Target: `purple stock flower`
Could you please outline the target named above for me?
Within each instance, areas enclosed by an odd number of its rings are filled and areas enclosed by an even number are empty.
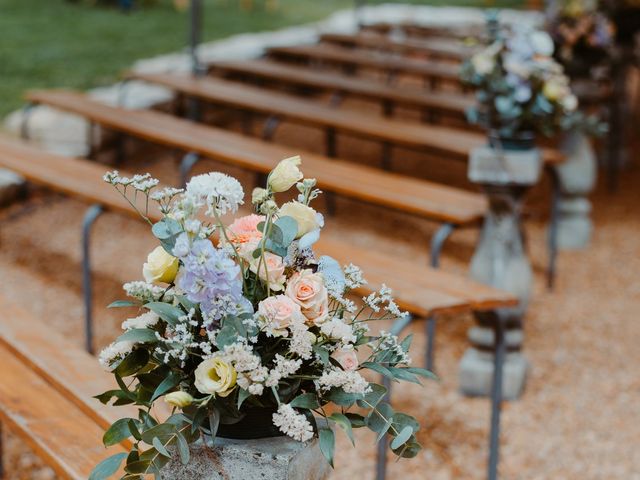
[[[215,248],[209,240],[197,239],[189,247],[187,235],[183,234],[177,239],[174,252],[183,263],[176,280],[177,287],[181,289],[189,300],[199,304],[204,314],[209,313],[214,307],[215,302],[224,297],[234,299],[238,302],[242,302],[242,285],[240,268],[229,256],[224,250]]]

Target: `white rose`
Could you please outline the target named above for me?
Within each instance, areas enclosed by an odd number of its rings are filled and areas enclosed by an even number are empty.
[[[277,193],[287,191],[294,185],[303,178],[303,174],[297,166],[301,164],[301,160],[300,156],[295,156],[283,160],[273,169],[268,178],[268,184],[272,191]]]
[[[530,38],[531,45],[535,52],[540,55],[547,56],[551,56],[554,51],[554,44],[552,39],[550,35],[543,31],[535,31],[531,33]]]
[[[299,238],[308,233],[318,229],[321,225],[319,221],[317,212],[312,208],[302,203],[295,201],[291,201],[282,205],[279,211],[279,216],[290,216],[296,220],[298,228],[296,238]]]
[[[167,283],[171,283],[175,279],[178,269],[179,264],[178,259],[167,253],[162,246],[158,246],[147,256],[147,261],[143,266],[143,276],[148,283],[162,282]]]
[[[490,73],[494,69],[495,65],[495,59],[491,56],[483,52],[477,54],[472,57],[471,62],[476,72],[481,75],[486,75]]]
[[[578,106],[578,100],[576,96],[572,94],[570,94],[566,96],[561,100],[561,104],[565,110],[570,112],[575,110]]]

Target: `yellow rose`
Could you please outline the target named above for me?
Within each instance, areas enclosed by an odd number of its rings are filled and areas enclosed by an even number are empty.
[[[301,164],[301,160],[300,156],[295,156],[283,160],[273,169],[268,178],[268,184],[272,191],[277,193],[287,191],[300,180],[304,177],[298,166]]]
[[[162,246],[158,246],[147,256],[147,261],[143,266],[143,275],[146,281],[150,283],[161,282],[170,283],[175,279],[178,269],[179,264],[178,259],[167,253]]]
[[[299,238],[306,234],[319,228],[318,215],[314,209],[297,201],[291,201],[282,205],[279,211],[279,216],[290,216],[296,220],[298,228],[296,238]]]
[[[195,386],[198,391],[204,394],[214,394],[222,397],[226,397],[232,392],[235,387],[237,378],[237,373],[234,367],[230,364],[218,358],[212,358],[202,362],[196,369],[195,374]]]
[[[192,403],[194,399],[189,393],[181,391],[173,392],[167,394],[164,398],[165,402],[175,407],[183,408],[188,406]]]
[[[544,96],[548,99],[552,101],[556,101],[569,94],[569,90],[567,85],[561,81],[555,80],[550,80],[544,83],[543,92]]]

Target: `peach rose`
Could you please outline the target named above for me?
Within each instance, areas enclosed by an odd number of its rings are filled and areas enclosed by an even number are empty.
[[[355,371],[359,364],[355,350],[351,348],[342,348],[333,352],[331,356],[341,365],[344,370],[349,371]]]
[[[274,291],[279,291],[283,290],[286,279],[284,274],[285,266],[283,259],[281,257],[270,252],[264,252],[264,259],[261,257],[250,259],[250,270],[254,273],[256,273],[261,280],[268,284],[270,289]]]
[[[270,331],[276,335],[284,336],[288,335],[285,330],[294,322],[299,321],[304,321],[299,305],[285,295],[269,296],[258,304],[258,312],[264,321],[266,330]]]
[[[265,217],[261,215],[252,214],[236,219],[227,229],[227,234],[230,241],[236,245],[249,242],[253,242],[262,238],[262,232],[259,231],[257,227],[259,223],[265,221]]]
[[[328,293],[321,274],[315,273],[312,270],[306,269],[292,275],[289,280],[286,287],[285,294],[300,306],[303,314],[308,319],[308,323],[319,324],[325,321],[328,316]]]

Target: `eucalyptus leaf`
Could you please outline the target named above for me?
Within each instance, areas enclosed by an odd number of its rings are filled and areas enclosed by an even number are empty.
[[[318,432],[319,438],[320,449],[322,453],[332,467],[334,466],[335,439],[335,435],[333,431],[329,428],[320,428]]]
[[[158,437],[154,437],[156,438],[153,438],[152,443],[153,447],[162,455],[169,458],[171,457],[171,455],[166,448],[164,444],[162,444],[162,443]]]
[[[127,331],[121,335],[117,338],[116,342],[130,341],[138,343],[155,343],[158,341],[154,330],[147,328],[136,328]]]
[[[311,409],[315,409],[320,407],[316,394],[312,393],[305,393],[296,397],[290,402],[290,406],[297,408]]]
[[[105,447],[106,447],[118,444],[131,436],[131,433],[129,424],[130,418],[121,418],[114,422],[107,430],[104,434],[102,440]]]
[[[99,463],[93,470],[87,480],[106,480],[117,472],[124,459],[129,455],[125,452],[120,452],[109,457]]]
[[[179,322],[179,318],[185,315],[185,312],[180,308],[170,304],[162,302],[151,302],[144,305],[144,307],[152,311],[157,314],[160,318],[169,324],[173,326],[177,325]]]
[[[166,393],[170,390],[177,386],[180,383],[182,376],[172,370],[158,386],[155,390],[151,398],[151,402],[155,401],[158,398]]]
[[[135,307],[139,307],[142,303],[138,301],[124,300],[118,300],[109,304],[107,308],[114,308]]]
[[[355,440],[353,435],[352,426],[350,419],[343,414],[338,412],[335,412],[328,418],[333,421],[344,430],[353,445],[355,446]]]
[[[146,349],[138,348],[129,353],[118,365],[114,371],[119,377],[126,377],[138,372],[148,364],[149,360],[149,353]],[[120,384],[122,390],[129,393],[129,391],[126,387],[122,388]]]
[[[181,462],[184,465],[188,464],[190,458],[190,454],[189,447],[188,443],[184,436],[178,431],[176,438],[177,438],[177,447],[179,454]]]
[[[413,429],[409,426],[404,427],[392,441],[391,446],[392,449],[396,449],[403,445],[406,441],[410,439],[413,434]]]

